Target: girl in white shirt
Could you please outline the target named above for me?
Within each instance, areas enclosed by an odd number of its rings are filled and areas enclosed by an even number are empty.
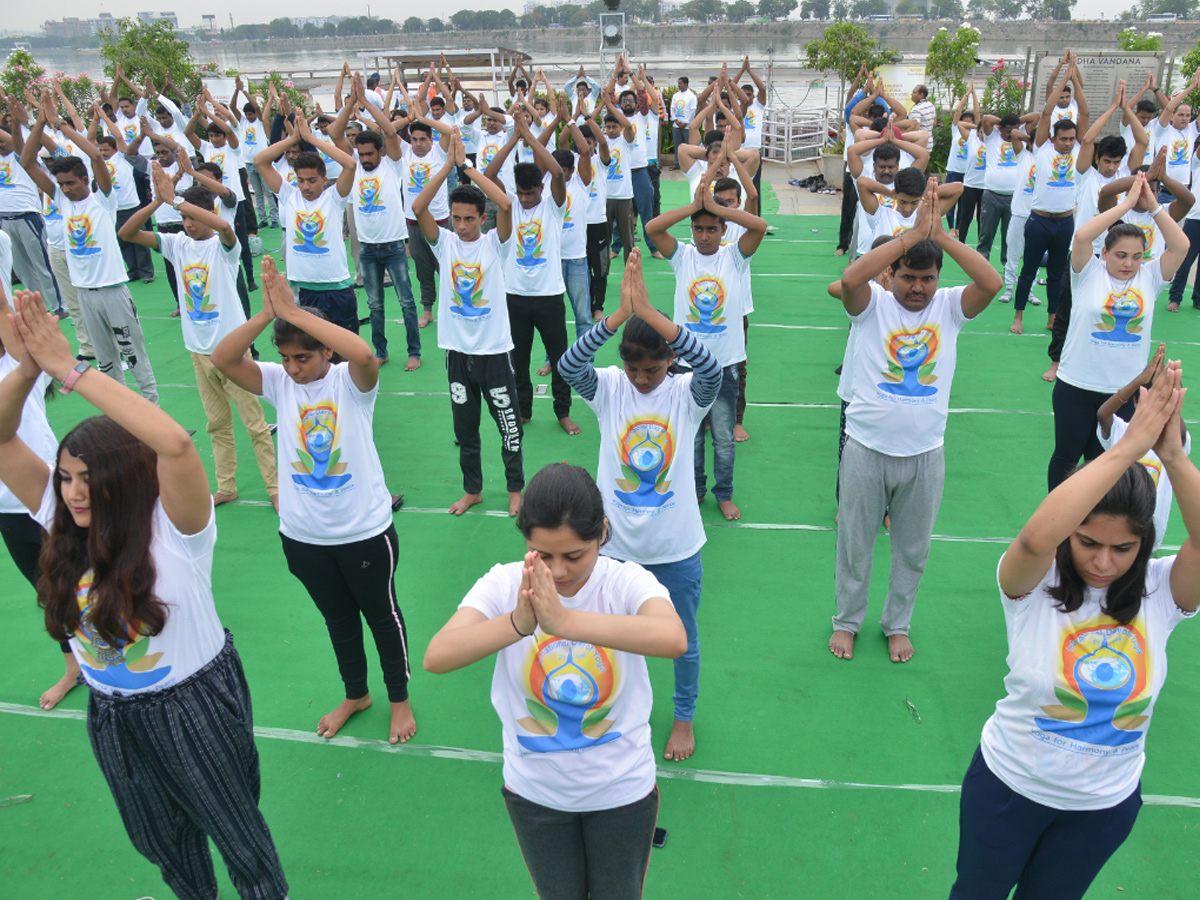
[[[398,557],[398,540],[392,518],[393,501],[388,493],[372,432],[379,368],[370,345],[357,335],[330,322],[317,311],[295,305],[291,289],[270,257],[263,257],[263,311],[225,337],[213,351],[211,361],[237,385],[271,403],[277,410],[278,471],[290,474],[279,482],[280,534],[289,571],[301,581],[326,621],[347,698],[318,720],[317,734],[333,738],[351,715],[371,707],[361,620],[365,618],[374,638],[391,707],[390,742],[407,742],[417,731],[408,694],[409,673],[406,627],[396,596],[394,578]],[[270,324],[282,364],[253,362],[247,355],[250,344]]]
[[[1082,457],[1092,460],[1103,451],[1096,436],[1096,414],[1106,400],[1140,373],[1150,356],[1155,298],[1174,273],[1188,251],[1188,237],[1156,198],[1143,172],[1138,174],[1124,201],[1080,227],[1074,234],[1071,262],[1072,309],[1052,396],[1055,424],[1055,447],[1048,466],[1048,487],[1053,490]],[[1154,221],[1164,236],[1166,248],[1158,260],[1144,261],[1146,238],[1138,226],[1118,222],[1140,201],[1149,206]],[[1099,260],[1091,254],[1092,240],[1106,232],[1105,245]],[[1132,404],[1128,403],[1117,413],[1127,420],[1132,414]]]
[[[1169,474],[1185,523],[1200,522],[1200,473],[1187,457],[1181,439],[1182,391],[1179,362],[1171,362],[1142,399],[1125,433],[1115,446],[1070,476],[1045,499],[1000,560],[997,573],[1009,644],[1006,693],[986,725],[962,787],[957,877],[950,900],[1001,900],[1016,886],[1016,896],[1080,899],[1102,867],[1130,833],[1141,805],[1140,789],[1146,734],[1167,673],[1166,645],[1173,628],[1200,607],[1200,546],[1190,533],[1177,556],[1153,559],[1155,487],[1141,460],[1153,449]]]
[[[453,671],[497,654],[490,696],[503,728],[504,798],[525,860],[540,898],[587,897],[626,900],[640,899],[659,804],[649,722],[653,698],[644,656],[676,658],[686,650],[687,636],[664,587],[644,567],[600,555],[609,532],[601,492],[586,470],[563,462],[546,466],[529,481],[517,523],[527,545],[523,561],[495,566],[475,584],[445,626],[431,639],[424,661],[425,670],[439,674]]]
[[[161,870],[165,882],[180,897],[216,897],[217,891],[208,839],[216,843],[242,896],[283,899],[288,888],[268,828],[258,808],[260,778],[248,687],[230,634],[223,629],[215,609],[211,580],[216,527],[207,474],[189,434],[156,405],[76,359],[54,316],[46,311],[39,293],[17,294],[16,340],[7,347],[22,363],[0,383],[0,479],[49,533],[40,560],[39,600],[51,638],[69,641],[90,688],[87,721],[92,748],[134,847]],[[52,468],[18,436],[24,403],[43,371],[96,407],[102,415],[85,419],[62,439]]]

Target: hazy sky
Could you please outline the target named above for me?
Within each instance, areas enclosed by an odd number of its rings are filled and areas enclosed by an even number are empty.
[[[216,15],[218,27],[227,26],[232,12],[235,25],[267,21],[276,17],[319,16],[328,14],[335,9],[342,15],[366,15],[368,6],[360,1],[353,5],[340,5],[327,0],[263,0],[250,6],[230,0],[204,0],[191,6],[177,5],[170,0],[101,0],[97,2],[82,0],[63,0],[47,5],[19,3],[11,0],[0,23],[0,28],[35,30],[47,19],[47,10],[53,9],[53,18],[73,17],[90,18],[106,11],[117,17],[132,16],[139,10],[150,9],[174,10],[178,15],[181,27],[203,24],[202,14]],[[449,0],[437,6],[445,18],[459,9],[512,8],[520,15],[525,2],[515,3],[510,0]],[[1133,0],[1087,0],[1086,5],[1091,15],[1105,14],[1110,18],[1132,5]],[[412,13],[413,7],[407,4],[380,3],[370,5],[372,15],[403,19]],[[1082,12],[1077,6],[1077,16]]]

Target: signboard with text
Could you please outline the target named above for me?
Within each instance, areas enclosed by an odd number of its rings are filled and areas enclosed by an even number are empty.
[[[1088,104],[1091,121],[1095,121],[1111,103],[1120,80],[1125,79],[1127,95],[1131,97],[1143,88],[1147,73],[1153,72],[1159,84],[1165,75],[1164,55],[1160,53],[1101,52],[1078,55],[1078,62],[1084,94]],[[1040,111],[1046,103],[1046,88],[1060,59],[1053,54],[1037,53],[1034,63],[1033,87],[1027,102],[1031,111]],[[1119,111],[1110,118],[1103,134],[1118,134],[1121,123]],[[1064,73],[1060,70],[1058,80],[1062,79]]]
[[[923,64],[893,64],[880,67],[878,73],[884,84],[884,94],[902,103],[906,109],[910,109],[914,105],[911,97],[913,89],[918,85],[925,83],[925,69]]]

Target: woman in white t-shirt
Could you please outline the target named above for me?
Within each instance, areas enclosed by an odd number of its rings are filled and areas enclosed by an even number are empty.
[[[371,707],[361,620],[365,619],[377,649],[391,709],[390,743],[405,743],[417,732],[408,692],[409,670],[406,628],[395,592],[394,578],[398,557],[398,539],[392,519],[393,500],[388,492],[372,433],[379,367],[370,345],[356,334],[328,321],[319,310],[296,306],[290,286],[270,257],[263,257],[263,311],[224,337],[211,354],[212,363],[238,386],[267,400],[277,411],[277,469],[288,476],[279,482],[280,535],[289,570],[304,585],[326,622],[345,690],[345,699],[318,721],[317,734],[331,739],[353,714]],[[253,362],[247,354],[251,343],[270,325],[282,364]]]
[[[1081,458],[1093,459],[1103,451],[1096,436],[1096,413],[1106,400],[1141,372],[1150,355],[1155,298],[1172,276],[1188,251],[1188,240],[1181,227],[1157,201],[1144,173],[1138,173],[1135,182],[1122,202],[1079,227],[1074,234],[1071,262],[1072,307],[1052,396],[1056,445],[1048,465],[1048,486],[1052,491]],[[1166,248],[1157,260],[1145,261],[1146,236],[1138,226],[1119,222],[1140,200],[1149,205],[1150,214],[1165,239]],[[1092,240],[1107,232],[1101,257],[1092,256]],[[1127,420],[1132,413],[1131,403],[1117,412]]]
[[[430,642],[424,661],[425,670],[439,674],[454,671],[496,654],[490,698],[502,724],[504,797],[525,861],[541,899],[588,897],[621,900],[640,899],[657,815],[658,797],[649,721],[653,697],[644,656],[676,658],[686,650],[687,636],[664,587],[642,566],[600,555],[609,532],[601,493],[586,470],[563,462],[546,466],[529,481],[517,523],[527,545],[523,561],[497,565],[475,583],[449,621]]]
[[[93,751],[135,849],[160,868],[165,883],[180,897],[215,897],[217,888],[208,841],[216,843],[243,896],[284,898],[288,888],[268,828],[258,808],[260,778],[248,686],[230,634],[221,627],[211,590],[216,527],[207,474],[189,434],[156,405],[78,360],[38,293],[17,294],[16,339],[7,347],[22,363],[0,383],[0,479],[49,533],[40,558],[39,600],[51,638],[68,641],[90,689],[86,724]],[[43,371],[103,413],[84,420],[62,439],[52,468],[18,436],[24,404]]]
[[[1000,560],[997,574],[1009,645],[1006,693],[987,722],[962,788],[957,876],[950,900],[1002,900],[1016,886],[1017,897],[1081,898],[1099,871],[1130,833],[1141,805],[1140,780],[1145,760],[1145,739],[1167,672],[1166,644],[1173,628],[1200,607],[1200,546],[1190,534],[1177,556],[1153,559],[1155,486],[1141,461],[1153,448],[1169,473],[1185,523],[1200,521],[1200,473],[1186,456],[1181,439],[1180,364],[1172,362],[1143,397],[1124,435],[1114,447],[1070,476],[1044,500]]]
[[[597,475],[612,528],[612,539],[604,554],[644,565],[667,589],[688,635],[688,651],[675,661],[674,725],[663,758],[681,762],[695,751],[693,723],[698,695],[700,655],[697,621],[703,571],[700,551],[706,538],[695,495],[694,439],[699,425],[715,401],[722,382],[722,370],[715,356],[687,329],[679,327],[650,304],[643,278],[641,252],[634,248],[622,279],[620,307],[579,339],[560,359],[559,371],[597,415],[601,441]],[[623,367],[593,367],[596,351],[624,325],[619,351]],[[692,368],[688,374],[675,374],[671,367],[677,357]]]

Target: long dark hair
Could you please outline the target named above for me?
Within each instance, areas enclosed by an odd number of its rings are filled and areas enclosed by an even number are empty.
[[[1083,524],[1096,514],[1125,518],[1130,531],[1142,540],[1135,561],[1127,572],[1108,586],[1102,610],[1107,615],[1125,625],[1137,615],[1146,592],[1145,578],[1155,541],[1154,513],[1156,502],[1156,486],[1142,463],[1133,463],[1088,515]],[[1047,589],[1059,610],[1069,613],[1081,608],[1087,587],[1074,565],[1069,537],[1060,544],[1056,554],[1059,576],[1058,584]]]
[[[546,465],[528,482],[516,526],[528,540],[533,528],[556,529],[567,525],[584,541],[605,540],[605,517],[602,496],[590,473],[584,468],[563,462]]]
[[[63,642],[79,630],[81,610],[75,594],[80,580],[90,568],[93,575],[87,628],[105,642],[120,647],[129,641],[132,629],[148,637],[161,633],[166,622],[168,607],[153,594],[157,571],[150,553],[153,510],[159,495],[156,452],[112,420],[104,416],[87,418],[68,433],[60,443],[53,474],[55,516],[39,557],[38,596],[50,637]],[[62,481],[57,462],[65,452],[86,462],[91,521],[88,528],[77,527],[61,494]]]
[[[280,317],[276,317],[273,322],[272,341],[276,348],[282,345],[296,345],[307,351],[314,352],[324,351],[326,345],[310,334]],[[308,306],[297,307],[318,318],[328,321],[329,317],[324,311],[316,307]],[[345,359],[334,351],[330,360],[331,364],[342,363]]]

